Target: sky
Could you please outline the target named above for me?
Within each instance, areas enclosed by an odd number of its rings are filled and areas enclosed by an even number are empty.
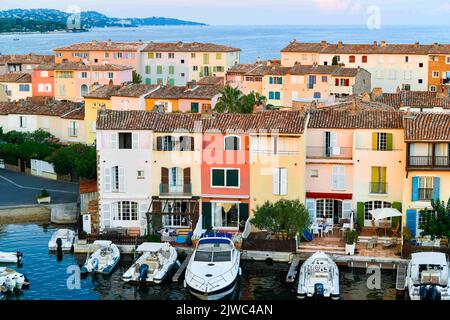
[[[450,0],[224,0],[220,1],[214,0],[57,0],[23,0],[19,2],[15,0],[0,0],[0,10],[18,8],[50,8],[65,11],[71,6],[78,6],[82,11],[93,10],[115,17],[137,17],[160,16],[201,22],[213,25],[367,25],[376,23],[394,25],[449,25]]]

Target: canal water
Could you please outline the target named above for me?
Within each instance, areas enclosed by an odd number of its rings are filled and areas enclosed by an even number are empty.
[[[86,258],[86,254],[64,254],[62,259],[48,253],[48,241],[57,227],[49,224],[12,224],[10,225],[0,225],[0,251],[20,251],[24,254],[23,263],[19,268],[14,265],[9,265],[28,277],[31,283],[30,287],[14,295],[3,295],[0,299],[49,300],[142,300],[176,300],[191,299],[189,292],[183,287],[182,283],[173,283],[168,279],[160,285],[154,286],[136,286],[122,282],[121,275],[132,265],[132,255],[123,255],[119,266],[109,278],[104,278],[101,274],[95,277],[89,276],[81,280],[79,289],[70,289],[67,284],[72,272],[70,272],[71,266],[83,264]],[[287,300],[296,299],[296,292],[297,284],[285,284],[285,278],[290,265],[281,263],[268,264],[265,262],[241,261],[242,273],[239,290],[235,297],[241,300],[253,300],[257,299],[268,300]],[[341,299],[346,300],[395,300],[395,271],[382,271],[381,290],[369,290],[366,284],[368,276],[363,269],[354,269],[340,268]]]

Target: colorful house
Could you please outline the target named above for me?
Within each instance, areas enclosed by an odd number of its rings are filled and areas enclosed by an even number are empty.
[[[443,93],[446,97],[450,96],[450,45],[444,44],[434,43],[428,52],[429,56],[428,77],[428,90],[431,92],[436,92]]]
[[[55,63],[74,62],[82,62],[91,65],[99,65],[112,64],[130,67],[136,71],[140,70],[140,51],[147,45],[141,41],[135,42],[114,42],[110,40],[101,42],[94,40],[90,42],[78,43],[54,49],[55,55]]]
[[[27,73],[31,74],[33,69],[39,65],[44,64],[53,64],[55,59],[53,55],[38,55],[30,53],[31,54],[19,55],[0,55],[0,75],[7,73]]]
[[[42,64],[35,67],[32,72],[32,92],[33,96],[40,97],[54,97],[55,93],[54,92],[54,64]]]
[[[142,63],[141,75],[145,84],[169,84],[173,86],[185,86],[189,81],[196,80],[209,76],[225,77],[226,69],[240,62],[240,49],[230,47],[211,43],[200,43],[196,42],[188,43],[181,42],[173,43],[164,43],[150,42],[142,51],[141,55]]]
[[[88,65],[81,62],[67,62],[65,63],[57,64],[54,69],[55,75],[55,98],[59,100],[83,101],[83,96],[100,87],[100,86],[112,84],[117,85],[132,81],[132,68],[127,66],[107,64],[101,65]]]
[[[400,91],[396,93],[383,93],[380,88],[374,88],[370,96],[370,98],[374,101],[380,102],[399,109],[403,111],[420,112],[439,112],[450,113],[450,98],[442,93],[428,91]]]
[[[424,221],[420,211],[426,209],[432,212],[431,200],[438,200],[447,202],[450,198],[450,115],[441,113],[412,113],[405,115],[404,126],[404,140],[407,147],[405,163],[406,171],[404,180],[403,197],[404,206],[403,210],[405,218],[403,223],[409,230],[413,238],[420,238],[421,229],[421,225]]]
[[[0,84],[3,89],[8,101],[15,101],[28,98],[32,96],[32,85],[31,74],[25,73],[8,73],[6,74],[0,75]]]

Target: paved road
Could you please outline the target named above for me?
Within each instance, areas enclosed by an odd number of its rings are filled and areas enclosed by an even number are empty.
[[[51,180],[28,175],[23,173],[19,173],[6,170],[0,168],[0,207],[5,206],[28,205],[37,204],[36,195],[39,194],[42,189],[47,189],[51,196],[51,203],[61,203],[76,202],[78,197],[78,184],[74,183]]]

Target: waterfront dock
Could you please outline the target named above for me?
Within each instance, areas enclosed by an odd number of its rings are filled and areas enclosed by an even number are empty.
[[[299,263],[300,265],[300,260],[299,256],[295,255],[290,265],[290,267],[288,273],[286,277],[286,282],[288,283],[294,283],[297,275],[298,269]]]
[[[174,275],[172,279],[172,282],[178,282],[180,278],[184,273],[186,268],[193,253],[191,251],[186,257],[183,262]]]

